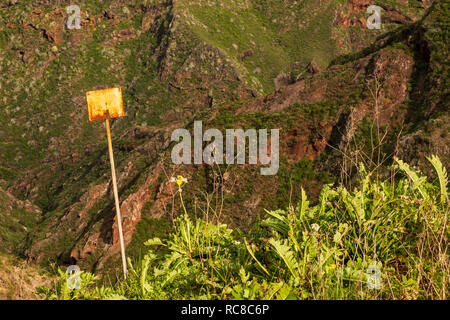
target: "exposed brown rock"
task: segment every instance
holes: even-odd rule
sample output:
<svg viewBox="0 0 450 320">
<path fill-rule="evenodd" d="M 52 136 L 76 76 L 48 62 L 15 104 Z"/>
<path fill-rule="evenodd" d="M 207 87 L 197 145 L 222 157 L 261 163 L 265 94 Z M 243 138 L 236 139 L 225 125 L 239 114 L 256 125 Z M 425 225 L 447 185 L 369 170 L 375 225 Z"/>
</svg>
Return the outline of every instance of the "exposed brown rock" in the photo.
<svg viewBox="0 0 450 320">
<path fill-rule="evenodd" d="M 308 64 L 307 68 L 308 72 L 312 74 L 315 74 L 320 73 L 321 70 L 320 69 L 314 61 L 312 61 Z"/>
<path fill-rule="evenodd" d="M 136 37 L 135 30 L 133 29 L 123 29 L 125 30 L 121 30 L 116 34 L 117 38 L 122 39 L 131 39 Z"/>
<path fill-rule="evenodd" d="M 253 55 L 253 51 L 250 49 L 248 50 L 246 50 L 241 53 L 240 56 L 241 61 L 243 61 L 248 57 L 252 56 Z"/>
<path fill-rule="evenodd" d="M 274 80 L 275 89 L 278 90 L 279 90 L 283 87 L 287 86 L 293 82 L 292 76 L 290 73 L 286 73 L 282 72 L 283 73 L 278 74 L 276 78 Z"/>
</svg>

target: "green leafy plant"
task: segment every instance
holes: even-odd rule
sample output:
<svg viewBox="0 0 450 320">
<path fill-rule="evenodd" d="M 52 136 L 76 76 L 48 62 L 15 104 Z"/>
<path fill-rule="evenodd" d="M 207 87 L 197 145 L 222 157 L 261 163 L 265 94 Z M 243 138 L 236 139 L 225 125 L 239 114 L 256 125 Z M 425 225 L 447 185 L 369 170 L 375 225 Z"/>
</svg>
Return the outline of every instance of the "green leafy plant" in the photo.
<svg viewBox="0 0 450 320">
<path fill-rule="evenodd" d="M 150 249 L 140 262 L 133 265 L 130 260 L 130 276 L 128 281 L 95 288 L 91 286 L 96 277 L 85 272 L 81 276 L 81 290 L 71 291 L 64 287 L 67 275 L 59 270 L 61 279 L 53 289 L 45 288 L 40 290 L 50 299 L 293 299 L 446 299 L 449 268 L 447 259 L 448 233 L 447 219 L 449 210 L 447 173 L 445 168 L 435 155 L 428 159 L 437 172 L 439 185 L 430 184 L 423 174 L 396 158 L 395 180 L 383 181 L 373 178 L 361 164 L 359 182 L 353 190 L 348 190 L 343 186 L 324 185 L 317 204 L 312 206 L 301 187 L 301 198 L 296 205 L 284 210 L 266 211 L 267 216 L 256 229 L 265 230 L 244 235 L 222 223 L 190 217 L 183 203 L 182 184 L 186 181 L 178 179 L 180 200 L 184 213 L 175 219 L 173 231 L 166 239 L 152 238 L 145 243 Z M 369 270 L 379 270 L 379 288 L 368 285 L 374 279 Z M 155 248 L 164 246 L 167 250 L 165 255 L 155 254 Z"/>
</svg>

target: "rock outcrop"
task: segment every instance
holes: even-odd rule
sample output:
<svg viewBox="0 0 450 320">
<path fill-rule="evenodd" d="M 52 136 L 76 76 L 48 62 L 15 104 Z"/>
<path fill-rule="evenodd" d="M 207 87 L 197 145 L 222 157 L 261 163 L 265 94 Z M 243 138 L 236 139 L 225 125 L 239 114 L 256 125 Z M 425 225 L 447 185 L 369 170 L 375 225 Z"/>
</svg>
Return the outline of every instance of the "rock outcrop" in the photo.
<svg viewBox="0 0 450 320">
<path fill-rule="evenodd" d="M 26 255 L 30 261 L 78 264 L 87 270 L 108 270 L 116 265 L 119 250 L 118 237 L 104 129 L 102 124 L 88 122 L 84 95 L 86 91 L 114 86 L 123 87 L 127 117 L 112 121 L 113 142 L 117 168 L 120 200 L 126 245 L 132 244 L 136 231 L 150 219 L 173 219 L 181 210 L 175 185 L 169 178 L 180 173 L 189 179 L 182 194 L 189 212 L 211 212 L 212 216 L 247 231 L 263 208 L 283 207 L 286 194 L 293 203 L 299 198 L 300 184 L 312 198 L 317 197 L 321 184 L 336 181 L 341 175 L 342 154 L 357 143 L 363 153 L 372 139 L 383 139 L 386 163 L 394 154 L 413 164 L 425 166 L 424 156 L 436 152 L 448 167 L 448 28 L 438 28 L 446 9 L 442 3 L 425 1 L 414 7 L 405 1 L 393 1 L 383 6 L 382 30 L 368 30 L 366 25 L 368 1 L 284 1 L 276 3 L 256 1 L 175 1 L 157 0 L 140 3 L 116 1 L 81 8 L 81 30 L 67 30 L 64 26 L 66 15 L 63 9 L 47 1 L 40 1 L 44 9 L 36 9 L 22 1 L 0 5 L 0 98 L 0 179 L 0 214 L 0 239 Z M 192 130 L 193 120 L 202 120 L 205 128 L 280 128 L 280 167 L 277 176 L 261 177 L 257 166 L 247 164 L 238 166 L 174 165 L 170 158 L 172 131 L 178 128 Z M 13 238 L 14 230 L 21 230 L 21 239 Z M 31 216 L 36 217 L 30 224 L 23 224 Z"/>
</svg>

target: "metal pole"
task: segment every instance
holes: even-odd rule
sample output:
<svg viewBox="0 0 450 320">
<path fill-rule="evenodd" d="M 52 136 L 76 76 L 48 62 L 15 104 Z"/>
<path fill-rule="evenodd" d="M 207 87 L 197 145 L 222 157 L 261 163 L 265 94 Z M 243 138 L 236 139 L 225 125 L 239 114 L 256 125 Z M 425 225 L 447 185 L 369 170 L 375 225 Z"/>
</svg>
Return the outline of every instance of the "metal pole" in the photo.
<svg viewBox="0 0 450 320">
<path fill-rule="evenodd" d="M 127 265 L 125 253 L 125 249 L 122 228 L 122 224 L 121 217 L 119 200 L 115 168 L 111 138 L 109 118 L 109 113 L 107 113 L 106 124 L 107 136 L 109 153 L 111 168 L 112 178 L 113 190 L 115 199 L 115 203 L 117 218 L 119 234 L 119 238 L 120 242 L 123 269 L 125 281 L 127 280 Z"/>
</svg>

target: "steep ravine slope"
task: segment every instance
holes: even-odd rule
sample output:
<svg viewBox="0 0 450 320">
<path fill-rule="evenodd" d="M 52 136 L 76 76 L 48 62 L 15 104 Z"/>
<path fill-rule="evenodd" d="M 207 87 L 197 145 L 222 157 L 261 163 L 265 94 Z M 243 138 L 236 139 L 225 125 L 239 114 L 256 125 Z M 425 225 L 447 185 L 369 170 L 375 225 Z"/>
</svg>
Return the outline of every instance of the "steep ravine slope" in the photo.
<svg viewBox="0 0 450 320">
<path fill-rule="evenodd" d="M 282 1 L 285 10 L 273 1 L 133 1 L 124 5 L 124 1 L 82 1 L 82 31 L 64 29 L 65 9 L 43 1 L 41 9 L 30 9 L 24 2 L 2 7 L 0 69 L 6 76 L 0 81 L 4 107 L 0 121 L 0 170 L 3 187 L 16 197 L 31 201 L 42 210 L 34 227 L 17 251 L 30 259 L 40 262 L 77 263 L 86 269 L 97 270 L 113 267 L 119 250 L 103 124 L 87 122 L 84 91 L 118 85 L 123 86 L 127 116 L 112 123 L 125 237 L 130 253 L 138 255 L 140 242 L 153 234 L 163 233 L 179 208 L 173 198 L 175 187 L 169 180 L 172 175 L 181 173 L 189 179 L 185 192 L 188 210 L 201 214 L 206 202 L 204 194 L 223 199 L 212 205 L 224 221 L 248 230 L 263 208 L 275 208 L 296 200 L 300 183 L 315 197 L 322 183 L 334 181 L 340 175 L 339 158 L 355 134 L 363 135 L 366 121 L 374 121 L 374 103 L 369 88 L 379 84 L 381 111 L 376 113 L 380 126 L 391 128 L 386 154 L 395 152 L 420 162 L 424 154 L 437 153 L 448 163 L 447 130 L 448 66 L 448 33 L 442 17 L 448 16 L 448 3 L 438 3 L 424 20 L 420 20 L 430 3 L 423 1 L 411 6 L 395 1 L 386 8 L 383 30 L 367 30 L 363 18 L 369 1 Z M 255 166 L 235 166 L 219 168 L 204 166 L 174 166 L 170 160 L 170 135 L 174 128 L 191 127 L 194 119 L 203 120 L 205 127 L 281 128 L 281 164 L 278 176 L 262 177 Z M 414 149 L 411 139 L 422 141 L 418 151 Z"/>
</svg>

